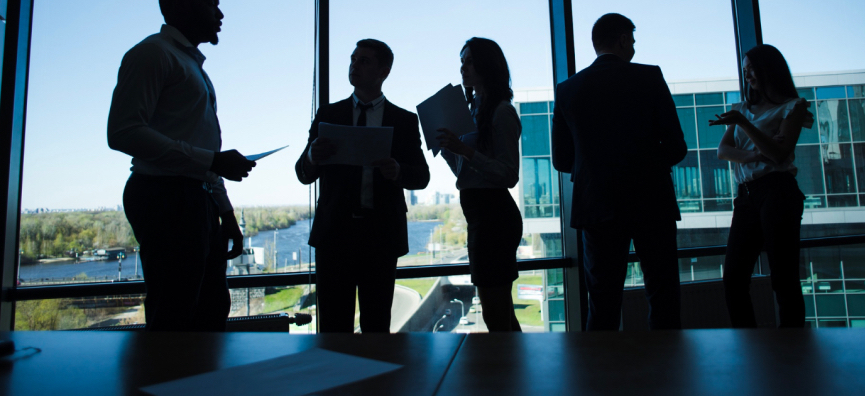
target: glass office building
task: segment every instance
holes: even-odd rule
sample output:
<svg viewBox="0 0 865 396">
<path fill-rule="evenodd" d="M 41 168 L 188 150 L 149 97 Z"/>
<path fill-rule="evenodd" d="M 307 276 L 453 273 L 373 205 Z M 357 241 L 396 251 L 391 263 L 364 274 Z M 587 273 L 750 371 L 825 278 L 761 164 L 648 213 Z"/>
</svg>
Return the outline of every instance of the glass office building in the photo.
<svg viewBox="0 0 865 396">
<path fill-rule="evenodd" d="M 794 75 L 800 96 L 811 102 L 810 110 L 815 116 L 814 127 L 802 131 L 795 153 L 798 183 L 806 198 L 802 226 L 802 238 L 864 233 L 865 227 L 865 84 L 865 71 Z M 723 126 L 709 126 L 709 121 L 741 100 L 737 79 L 721 80 L 668 82 L 689 150 L 685 159 L 672 169 L 673 182 L 682 217 L 679 223 L 679 247 L 724 245 L 732 216 L 732 203 L 737 194 L 731 163 L 717 158 L 717 148 L 725 130 Z M 800 272 L 809 323 L 819 327 L 865 327 L 865 252 L 855 246 L 842 249 L 837 247 L 801 249 Z M 559 207 L 548 203 L 559 202 L 556 170 L 551 169 L 550 134 L 555 93 L 549 87 L 515 91 L 515 103 L 523 124 L 522 147 L 522 179 L 519 203 L 524 214 L 526 230 L 540 236 L 559 226 Z M 721 278 L 723 274 L 723 256 L 680 259 L 680 277 L 683 282 Z M 634 263 L 629 270 L 627 286 L 638 286 L 643 283 L 638 264 Z M 764 255 L 754 272 L 762 274 L 768 273 Z"/>
</svg>

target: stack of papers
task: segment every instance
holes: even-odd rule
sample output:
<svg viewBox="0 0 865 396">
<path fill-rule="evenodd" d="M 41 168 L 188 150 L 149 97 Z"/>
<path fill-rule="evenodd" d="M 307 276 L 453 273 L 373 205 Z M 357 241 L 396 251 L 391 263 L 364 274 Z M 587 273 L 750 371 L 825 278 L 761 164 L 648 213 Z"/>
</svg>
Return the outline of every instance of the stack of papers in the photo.
<svg viewBox="0 0 865 396">
<path fill-rule="evenodd" d="M 303 395 L 313 393 L 359 381 L 400 369 L 401 365 L 358 357 L 320 349 L 314 348 L 303 352 L 250 364 L 238 366 L 141 388 L 144 393 L 159 396 L 231 395 L 282 396 Z"/>
<path fill-rule="evenodd" d="M 475 131 L 476 128 L 467 104 L 464 92 L 460 85 L 454 86 L 449 84 L 417 106 L 418 115 L 422 127 L 427 149 L 432 150 L 435 157 L 441 149 L 436 138 L 440 133 L 437 129 L 446 128 L 458 136 Z"/>
<path fill-rule="evenodd" d="M 327 138 L 335 147 L 335 153 L 320 164 L 338 164 L 360 166 L 369 166 L 376 161 L 391 158 L 391 150 L 393 131 L 393 127 L 362 127 L 338 125 L 321 122 L 319 126 L 318 137 Z"/>
</svg>

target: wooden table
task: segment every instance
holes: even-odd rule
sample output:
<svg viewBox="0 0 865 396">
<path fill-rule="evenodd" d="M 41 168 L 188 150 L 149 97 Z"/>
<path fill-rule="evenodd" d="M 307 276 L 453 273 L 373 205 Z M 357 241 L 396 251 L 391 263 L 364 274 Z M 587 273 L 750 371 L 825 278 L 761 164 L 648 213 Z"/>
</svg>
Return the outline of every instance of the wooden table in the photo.
<svg viewBox="0 0 865 396">
<path fill-rule="evenodd" d="M 292 335 L 281 333 L 223 333 L 24 332 L 0 333 L 0 338 L 15 340 L 17 347 L 36 346 L 43 352 L 0 366 L 0 395 L 106 395 L 137 394 L 140 387 L 220 369 L 264 360 L 315 347 L 405 365 L 401 370 L 331 390 L 323 394 L 414 395 L 536 395 L 592 394 L 675 395 L 780 395 L 865 394 L 865 331 L 852 329 L 786 330 L 738 330 L 721 329 L 672 332 L 511 334 L 438 334 L 420 333 L 384 335 Z"/>
<path fill-rule="evenodd" d="M 656 332 L 524 334 L 520 337 L 499 334 L 469 335 L 462 346 L 439 391 L 441 395 L 466 394 L 472 389 L 482 389 L 490 394 L 537 395 L 810 395 L 865 395 L 865 331 L 856 329 L 784 330 L 740 330 L 718 329 Z"/>
<path fill-rule="evenodd" d="M 283 333 L 159 333 L 124 332 L 0 332 L 0 339 L 12 339 L 18 349 L 28 346 L 41 348 L 42 352 L 0 367 L 0 395 L 138 395 L 140 387 L 164 382 L 215 370 L 256 362 L 317 347 L 329 350 L 404 365 L 399 370 L 322 393 L 334 395 L 352 394 L 387 395 L 433 395 L 466 335 L 459 334 L 299 335 Z"/>
</svg>

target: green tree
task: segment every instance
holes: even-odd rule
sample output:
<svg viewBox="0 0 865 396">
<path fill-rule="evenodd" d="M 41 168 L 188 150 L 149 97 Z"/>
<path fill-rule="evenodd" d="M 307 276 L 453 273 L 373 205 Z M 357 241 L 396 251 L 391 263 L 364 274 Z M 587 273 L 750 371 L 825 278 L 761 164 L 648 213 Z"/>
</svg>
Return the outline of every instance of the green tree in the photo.
<svg viewBox="0 0 865 396">
<path fill-rule="evenodd" d="M 58 330 L 78 328 L 82 327 L 86 325 L 86 317 L 80 309 L 71 305 L 68 301 L 61 299 L 50 299 L 48 300 L 41 300 L 21 301 L 17 303 L 15 314 L 15 330 Z"/>
</svg>

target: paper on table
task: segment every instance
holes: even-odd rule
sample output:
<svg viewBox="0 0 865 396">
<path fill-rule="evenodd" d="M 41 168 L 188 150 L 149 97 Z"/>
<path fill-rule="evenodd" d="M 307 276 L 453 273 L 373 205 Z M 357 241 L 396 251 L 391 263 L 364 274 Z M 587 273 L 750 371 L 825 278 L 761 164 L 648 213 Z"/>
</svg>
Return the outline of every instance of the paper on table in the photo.
<svg viewBox="0 0 865 396">
<path fill-rule="evenodd" d="M 471 132 L 476 129 L 466 102 L 463 90 L 460 85 L 454 86 L 449 84 L 417 106 L 418 115 L 423 131 L 427 148 L 433 151 L 435 157 L 440 150 L 439 141 L 435 138 L 442 132 L 436 131 L 440 128 L 446 128 L 459 136 Z"/>
<path fill-rule="evenodd" d="M 238 366 L 141 388 L 144 392 L 157 396 L 186 396 L 224 394 L 229 395 L 237 395 L 246 394 L 260 396 L 274 395 L 283 396 L 302 395 L 317 392 L 355 382 L 397 370 L 403 366 L 395 364 L 353 356 L 321 349 L 315 348 L 302 352 L 250 364 Z"/>
<path fill-rule="evenodd" d="M 287 145 L 277 149 L 262 153 L 258 154 L 245 156 L 246 159 L 252 161 L 256 161 L 267 156 L 268 156 L 285 148 L 289 146 Z"/>
<path fill-rule="evenodd" d="M 321 122 L 319 126 L 318 137 L 327 138 L 335 147 L 335 154 L 320 164 L 340 164 L 362 166 L 368 166 L 377 160 L 391 158 L 391 148 L 393 132 L 393 127 L 359 127 L 338 125 Z"/>
</svg>

